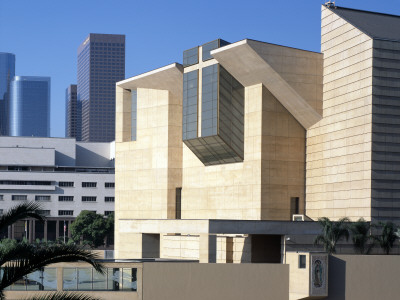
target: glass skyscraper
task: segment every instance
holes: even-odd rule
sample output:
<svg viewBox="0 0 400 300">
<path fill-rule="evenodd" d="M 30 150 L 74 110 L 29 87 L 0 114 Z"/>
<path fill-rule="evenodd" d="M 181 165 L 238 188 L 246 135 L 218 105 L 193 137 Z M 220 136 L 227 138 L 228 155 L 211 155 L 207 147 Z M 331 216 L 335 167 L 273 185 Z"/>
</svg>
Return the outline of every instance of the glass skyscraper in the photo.
<svg viewBox="0 0 400 300">
<path fill-rule="evenodd" d="M 15 75 L 15 55 L 11 53 L 4 53 L 0 52 L 0 135 L 8 135 L 8 128 L 7 130 L 8 122 L 8 109 L 9 97 L 10 83 Z"/>
<path fill-rule="evenodd" d="M 10 85 L 10 99 L 8 113 L 9 111 L 9 136 L 25 136 L 46 137 L 50 137 L 50 77 L 22 76 L 15 76 Z"/>
<path fill-rule="evenodd" d="M 82 140 L 94 142 L 109 142 L 115 140 L 115 83 L 125 78 L 125 35 L 103 34 L 94 34 L 92 32 L 78 48 L 78 70 L 77 93 L 78 102 L 82 107 Z"/>
<path fill-rule="evenodd" d="M 65 102 L 65 137 L 76 138 L 77 142 L 81 140 L 81 107 L 77 100 L 77 85 L 72 84 L 66 89 Z"/>
</svg>

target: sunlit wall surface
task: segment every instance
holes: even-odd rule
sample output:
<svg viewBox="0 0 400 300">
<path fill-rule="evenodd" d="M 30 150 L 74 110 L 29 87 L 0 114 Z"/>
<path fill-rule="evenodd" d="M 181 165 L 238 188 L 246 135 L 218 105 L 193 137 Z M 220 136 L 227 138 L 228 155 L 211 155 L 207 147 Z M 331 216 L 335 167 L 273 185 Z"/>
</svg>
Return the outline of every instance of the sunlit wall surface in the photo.
<svg viewBox="0 0 400 300">
<path fill-rule="evenodd" d="M 92 34 L 92 32 L 78 48 L 78 72 L 77 93 L 78 101 L 82 106 L 82 140 L 94 142 L 109 142 L 115 140 L 115 83 L 125 78 L 125 35 L 103 34 Z"/>
<path fill-rule="evenodd" d="M 50 137 L 50 77 L 15 76 L 13 81 L 11 81 L 10 90 L 9 119 L 9 136 L 25 136 L 46 137 Z"/>
<path fill-rule="evenodd" d="M 8 135 L 7 124 L 8 124 L 7 113 L 8 109 L 9 93 L 10 83 L 15 75 L 15 55 L 10 53 L 4 53 L 0 52 L 0 135 Z"/>
</svg>

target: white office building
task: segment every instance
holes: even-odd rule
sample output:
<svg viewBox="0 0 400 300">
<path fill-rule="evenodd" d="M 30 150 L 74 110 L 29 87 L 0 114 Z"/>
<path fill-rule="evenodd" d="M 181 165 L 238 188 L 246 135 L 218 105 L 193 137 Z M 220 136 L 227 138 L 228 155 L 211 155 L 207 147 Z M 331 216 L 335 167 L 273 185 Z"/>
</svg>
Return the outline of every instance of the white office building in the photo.
<svg viewBox="0 0 400 300">
<path fill-rule="evenodd" d="M 7 237 L 19 240 L 25 236 L 30 240 L 41 239 L 54 240 L 61 237 L 70 235 L 69 226 L 82 210 L 90 210 L 100 214 L 108 215 L 114 211 L 114 142 L 104 143 L 77 142 L 72 138 L 45 138 L 23 137 L 0 137 L 0 214 L 5 212 L 12 207 L 23 202 L 40 202 L 42 213 L 48 217 L 45 223 L 29 220 L 18 223 L 9 228 L 7 232 L 1 233 L 1 238 Z"/>
</svg>

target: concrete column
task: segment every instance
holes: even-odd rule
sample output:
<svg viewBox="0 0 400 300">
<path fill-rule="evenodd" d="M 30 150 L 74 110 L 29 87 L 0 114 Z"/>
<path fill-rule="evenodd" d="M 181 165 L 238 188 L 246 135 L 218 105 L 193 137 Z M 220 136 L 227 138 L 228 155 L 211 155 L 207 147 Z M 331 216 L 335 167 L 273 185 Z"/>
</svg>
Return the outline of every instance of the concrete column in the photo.
<svg viewBox="0 0 400 300">
<path fill-rule="evenodd" d="M 35 235 L 36 229 L 36 221 L 34 220 L 30 221 L 32 222 L 32 233 L 33 241 L 37 240 L 36 239 L 36 233 Z"/>
<path fill-rule="evenodd" d="M 202 263 L 216 263 L 216 256 L 217 242 L 216 235 L 203 234 L 199 234 L 199 262 Z"/>
<path fill-rule="evenodd" d="M 11 226 L 11 238 L 14 239 L 15 237 L 15 227 L 13 223 Z"/>
<path fill-rule="evenodd" d="M 57 220 L 56 223 L 56 241 L 59 237 L 59 220 Z"/>
<path fill-rule="evenodd" d="M 8 226 L 8 238 L 11 239 L 12 237 L 12 226 Z"/>
<path fill-rule="evenodd" d="M 56 271 L 57 283 L 57 291 L 62 291 L 63 289 L 63 268 L 61 267 L 57 267 Z"/>
<path fill-rule="evenodd" d="M 44 224 L 44 240 L 47 241 L 47 221 L 45 221 Z"/>
<path fill-rule="evenodd" d="M 27 223 L 28 236 L 28 240 L 31 244 L 33 240 L 33 235 L 32 228 L 33 230 L 32 220 L 28 220 L 26 221 Z"/>
<path fill-rule="evenodd" d="M 68 238 L 71 238 L 71 235 L 70 226 L 72 222 L 73 221 L 67 221 Z"/>
</svg>

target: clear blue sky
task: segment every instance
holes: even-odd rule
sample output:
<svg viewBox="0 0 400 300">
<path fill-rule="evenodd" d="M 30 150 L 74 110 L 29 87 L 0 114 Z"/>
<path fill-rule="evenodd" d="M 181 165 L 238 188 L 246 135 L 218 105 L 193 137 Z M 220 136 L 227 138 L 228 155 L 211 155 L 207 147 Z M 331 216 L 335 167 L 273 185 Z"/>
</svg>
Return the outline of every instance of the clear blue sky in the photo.
<svg viewBox="0 0 400 300">
<path fill-rule="evenodd" d="M 126 78 L 172 63 L 182 61 L 182 51 L 218 38 L 233 42 L 247 38 L 314 51 L 320 51 L 320 5 L 326 2 L 319 0 L 287 1 L 277 0 L 216 0 L 212 1 L 172 0 L 79 0 L 0 0 L 0 52 L 10 52 L 16 54 L 16 74 L 30 76 L 50 76 L 52 81 L 51 92 L 51 136 L 64 137 L 65 90 L 69 84 L 76 83 L 77 48 L 89 33 L 113 33 L 126 35 Z M 346 7 L 400 15 L 399 0 L 337 0 L 336 5 Z"/>
</svg>

